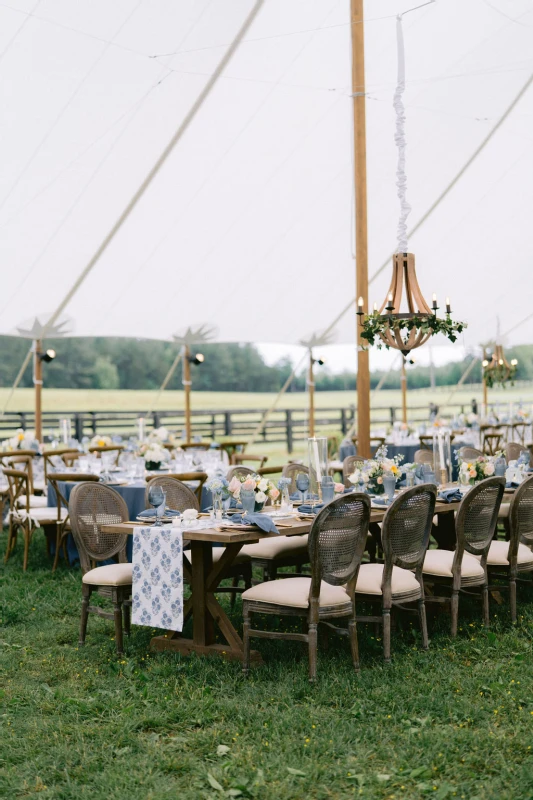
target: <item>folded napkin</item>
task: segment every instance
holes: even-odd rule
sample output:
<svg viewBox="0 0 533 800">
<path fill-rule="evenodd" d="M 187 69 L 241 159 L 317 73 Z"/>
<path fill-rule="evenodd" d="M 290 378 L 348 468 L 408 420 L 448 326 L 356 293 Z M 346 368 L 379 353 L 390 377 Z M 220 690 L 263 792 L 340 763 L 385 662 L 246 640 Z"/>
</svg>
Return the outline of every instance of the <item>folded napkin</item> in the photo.
<svg viewBox="0 0 533 800">
<path fill-rule="evenodd" d="M 371 503 L 374 504 L 386 506 L 388 505 L 388 501 L 386 497 L 382 496 L 372 496 L 371 499 Z"/>
<path fill-rule="evenodd" d="M 463 495 L 458 488 L 452 488 L 443 490 L 438 493 L 438 500 L 446 503 L 459 502 L 462 500 Z"/>
<path fill-rule="evenodd" d="M 506 482 L 506 488 L 516 488 L 521 485 L 519 484 L 521 483 L 513 481 L 511 482 Z"/>
<path fill-rule="evenodd" d="M 238 524 L 246 524 L 255 525 L 265 532 L 280 533 L 273 520 L 269 515 L 260 513 L 247 513 L 245 514 L 235 514 L 231 516 L 231 521 Z"/>
<path fill-rule="evenodd" d="M 150 508 L 141 512 L 136 516 L 143 518 L 152 518 L 156 517 L 156 508 Z M 182 515 L 179 511 L 171 509 L 167 507 L 164 512 L 164 516 L 169 517 L 176 517 Z"/>
<path fill-rule="evenodd" d="M 302 513 L 310 514 L 312 513 L 316 514 L 323 508 L 323 504 L 318 504 L 313 507 L 309 504 L 302 504 L 298 510 Z"/>
</svg>

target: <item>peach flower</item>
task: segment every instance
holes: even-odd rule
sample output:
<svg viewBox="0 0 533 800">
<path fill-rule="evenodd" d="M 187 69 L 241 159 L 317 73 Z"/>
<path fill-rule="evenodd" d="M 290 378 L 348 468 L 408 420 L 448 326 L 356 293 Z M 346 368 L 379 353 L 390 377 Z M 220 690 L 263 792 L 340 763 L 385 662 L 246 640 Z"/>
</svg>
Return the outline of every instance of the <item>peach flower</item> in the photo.
<svg viewBox="0 0 533 800">
<path fill-rule="evenodd" d="M 269 493 L 272 500 L 275 501 L 279 495 L 280 493 L 278 489 L 276 488 L 272 488 Z"/>
</svg>

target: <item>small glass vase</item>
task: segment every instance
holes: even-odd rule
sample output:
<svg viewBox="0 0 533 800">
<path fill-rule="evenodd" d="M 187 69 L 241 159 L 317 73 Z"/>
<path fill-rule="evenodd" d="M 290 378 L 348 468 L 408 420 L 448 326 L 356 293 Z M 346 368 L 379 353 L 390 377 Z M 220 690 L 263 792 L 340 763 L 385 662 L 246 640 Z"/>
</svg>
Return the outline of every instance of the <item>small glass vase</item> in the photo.
<svg viewBox="0 0 533 800">
<path fill-rule="evenodd" d="M 240 501 L 242 505 L 244 512 L 253 513 L 255 510 L 256 503 L 255 500 L 255 494 L 256 494 L 254 489 L 241 489 L 240 496 Z"/>
<path fill-rule="evenodd" d="M 212 497 L 214 498 L 212 503 L 214 515 L 215 519 L 218 520 L 222 519 L 223 513 L 223 509 L 222 492 L 214 492 Z"/>
</svg>

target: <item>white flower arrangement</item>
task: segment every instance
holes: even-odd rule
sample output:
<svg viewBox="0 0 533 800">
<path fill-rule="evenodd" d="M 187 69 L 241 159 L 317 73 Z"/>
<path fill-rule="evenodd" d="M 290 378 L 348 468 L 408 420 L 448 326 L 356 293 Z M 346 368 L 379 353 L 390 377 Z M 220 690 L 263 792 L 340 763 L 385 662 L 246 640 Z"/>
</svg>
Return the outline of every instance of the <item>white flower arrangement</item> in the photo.
<svg viewBox="0 0 533 800">
<path fill-rule="evenodd" d="M 503 454 L 501 450 L 493 456 L 481 456 L 476 459 L 469 461 L 459 459 L 459 481 L 463 484 L 469 484 L 473 485 L 482 480 L 495 474 L 495 460 Z"/>
<path fill-rule="evenodd" d="M 162 426 L 151 431 L 147 438 L 148 442 L 149 443 L 166 444 L 175 445 L 176 440 L 174 434 L 169 431 L 168 429 Z"/>
<path fill-rule="evenodd" d="M 148 469 L 160 467 L 161 463 L 165 463 L 169 460 L 170 456 L 169 452 L 159 444 L 155 442 L 148 442 L 140 447 L 139 453 L 144 459 Z"/>
<path fill-rule="evenodd" d="M 97 447 L 112 446 L 112 440 L 110 436 L 104 435 L 96 435 L 90 440 L 89 447 Z"/>
<path fill-rule="evenodd" d="M 40 450 L 40 445 L 33 431 L 29 431 L 21 429 L 18 429 L 15 435 L 4 442 L 4 449 L 9 450 L 21 449 L 24 450 L 30 449 L 38 451 Z"/>
<path fill-rule="evenodd" d="M 377 494 L 383 493 L 383 474 L 390 473 L 398 479 L 402 476 L 403 469 L 399 466 L 404 457 L 403 455 L 397 455 L 392 459 L 387 458 L 387 447 L 383 445 L 376 451 L 375 458 L 365 461 L 361 468 L 356 469 L 352 475 L 348 476 L 349 481 L 356 486 L 362 481 L 368 491 Z"/>
<path fill-rule="evenodd" d="M 241 489 L 249 490 L 253 489 L 255 492 L 255 499 L 258 504 L 264 503 L 269 498 L 274 502 L 281 493 L 274 483 L 256 474 L 252 474 L 245 476 L 234 476 L 229 483 L 227 490 L 237 501 L 240 497 Z"/>
</svg>

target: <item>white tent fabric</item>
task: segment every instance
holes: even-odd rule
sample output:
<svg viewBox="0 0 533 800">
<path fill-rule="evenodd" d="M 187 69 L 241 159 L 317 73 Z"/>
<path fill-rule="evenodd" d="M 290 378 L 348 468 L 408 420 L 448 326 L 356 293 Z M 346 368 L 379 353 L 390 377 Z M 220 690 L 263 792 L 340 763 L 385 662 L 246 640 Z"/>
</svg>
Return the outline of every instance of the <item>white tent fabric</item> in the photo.
<svg viewBox="0 0 533 800">
<path fill-rule="evenodd" d="M 264 7 L 195 121 L 118 236 L 64 311 L 75 321 L 74 335 L 127 336 L 170 339 L 176 330 L 206 322 L 219 328 L 219 341 L 294 342 L 326 328 L 355 293 L 353 250 L 352 121 L 349 0 L 265 0 Z M 0 333 L 11 333 L 23 319 L 56 309 L 188 111 L 254 3 L 250 0 L 12 0 L 0 6 L 0 256 L 2 263 Z M 407 193 L 413 226 L 458 172 L 533 72 L 533 1 L 524 0 L 441 0 L 405 16 L 407 151 Z M 451 295 L 454 317 L 470 323 L 462 343 L 472 346 L 494 335 L 498 314 L 503 332 L 531 312 L 529 286 L 533 253 L 530 220 L 533 215 L 533 92 L 531 88 L 451 193 L 409 242 L 424 294 Z M 399 208 L 396 194 L 393 96 L 396 79 L 396 14 L 418 3 L 396 0 L 365 0 L 369 232 L 369 272 L 371 276 L 395 248 Z M 336 327 L 338 342 L 354 342 L 355 316 L 349 312 Z M 382 301 L 390 280 L 388 268 L 371 284 L 370 301 Z M 512 333 L 509 344 L 532 339 L 533 319 Z"/>
</svg>

